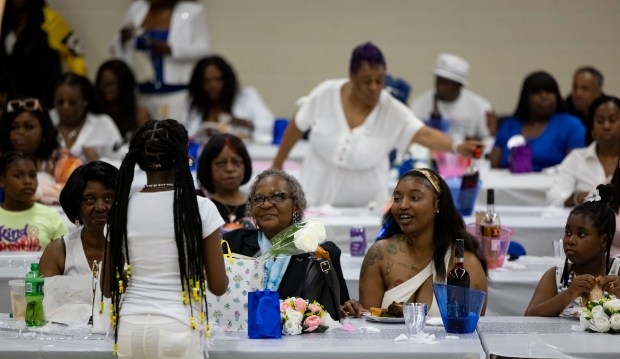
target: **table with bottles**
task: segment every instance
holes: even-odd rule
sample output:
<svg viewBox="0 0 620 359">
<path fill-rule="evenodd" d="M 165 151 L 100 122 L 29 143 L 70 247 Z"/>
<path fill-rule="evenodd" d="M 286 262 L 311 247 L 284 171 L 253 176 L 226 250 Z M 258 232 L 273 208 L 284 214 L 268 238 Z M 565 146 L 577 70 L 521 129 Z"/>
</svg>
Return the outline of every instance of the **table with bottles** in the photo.
<svg viewBox="0 0 620 359">
<path fill-rule="evenodd" d="M 512 240 L 523 245 L 528 255 L 541 256 L 554 256 L 552 241 L 563 237 L 564 229 L 569 210 L 563 208 L 545 207 L 509 206 L 497 205 L 494 209 L 500 217 L 501 225 L 509 228 L 513 231 Z M 336 207 L 325 206 L 310 208 L 306 213 L 306 218 L 319 218 L 324 224 L 327 231 L 327 238 L 337 244 L 345 254 L 349 251 L 350 229 L 354 227 L 364 227 L 366 232 L 367 247 L 371 246 L 380 230 L 383 208 L 369 207 Z M 475 223 L 475 216 L 469 216 L 464 218 L 465 223 Z M 487 205 L 475 207 L 475 211 L 485 211 Z"/>
<path fill-rule="evenodd" d="M 486 314 L 488 316 L 522 316 L 528 304 L 542 275 L 550 268 L 561 263 L 561 258 L 548 257 L 524 256 L 514 261 L 505 261 L 501 268 L 489 270 L 489 281 Z M 341 264 L 343 272 L 351 298 L 359 299 L 359 275 L 363 257 L 357 256 L 351 256 L 344 252 L 341 257 Z"/>
</svg>

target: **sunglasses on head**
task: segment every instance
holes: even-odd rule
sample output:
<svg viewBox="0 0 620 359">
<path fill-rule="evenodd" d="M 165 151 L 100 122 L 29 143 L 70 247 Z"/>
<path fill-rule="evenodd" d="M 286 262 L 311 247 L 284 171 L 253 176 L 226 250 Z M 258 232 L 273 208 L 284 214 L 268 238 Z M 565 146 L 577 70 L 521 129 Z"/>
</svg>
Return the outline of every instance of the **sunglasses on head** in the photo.
<svg viewBox="0 0 620 359">
<path fill-rule="evenodd" d="M 15 99 L 7 101 L 7 112 L 9 113 L 18 111 L 22 109 L 26 111 L 35 111 L 42 110 L 39 100 L 35 98 L 28 98 L 24 99 Z"/>
</svg>

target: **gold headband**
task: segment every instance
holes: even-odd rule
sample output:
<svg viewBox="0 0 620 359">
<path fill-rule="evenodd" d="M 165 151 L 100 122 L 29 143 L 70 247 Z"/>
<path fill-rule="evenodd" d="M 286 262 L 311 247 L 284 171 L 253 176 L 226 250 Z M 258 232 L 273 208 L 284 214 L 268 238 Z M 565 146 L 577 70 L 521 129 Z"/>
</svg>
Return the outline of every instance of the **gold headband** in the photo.
<svg viewBox="0 0 620 359">
<path fill-rule="evenodd" d="M 426 179 L 430 182 L 433 187 L 438 195 L 441 194 L 441 189 L 439 181 L 435 174 L 428 169 L 424 168 L 420 169 L 415 169 L 413 170 L 424 175 Z"/>
</svg>

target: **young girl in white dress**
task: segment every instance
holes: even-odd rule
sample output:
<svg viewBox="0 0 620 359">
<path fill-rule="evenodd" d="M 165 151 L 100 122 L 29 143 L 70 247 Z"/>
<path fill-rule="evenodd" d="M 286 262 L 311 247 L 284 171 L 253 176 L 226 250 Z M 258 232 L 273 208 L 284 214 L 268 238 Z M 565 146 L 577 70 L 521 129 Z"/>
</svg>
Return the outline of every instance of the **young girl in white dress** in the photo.
<svg viewBox="0 0 620 359">
<path fill-rule="evenodd" d="M 603 291 L 616 296 L 620 296 L 620 279 L 618 272 L 620 265 L 620 258 L 610 258 L 610 249 L 616 229 L 616 218 L 615 213 L 609 203 L 613 200 L 614 192 L 614 185 L 599 185 L 594 193 L 583 203 L 572 210 L 567 220 L 563 242 L 564 251 L 566 255 L 566 260 L 563 266 L 550 268 L 542 277 L 524 315 L 529 316 L 578 316 L 583 298 L 587 301 L 591 292 L 597 287 Z"/>
</svg>

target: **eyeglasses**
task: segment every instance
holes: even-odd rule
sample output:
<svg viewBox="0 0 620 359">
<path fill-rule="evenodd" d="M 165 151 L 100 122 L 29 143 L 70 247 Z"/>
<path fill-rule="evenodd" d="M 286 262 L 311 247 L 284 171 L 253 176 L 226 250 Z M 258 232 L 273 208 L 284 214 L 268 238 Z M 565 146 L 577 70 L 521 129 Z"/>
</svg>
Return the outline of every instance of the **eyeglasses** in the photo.
<svg viewBox="0 0 620 359">
<path fill-rule="evenodd" d="M 35 98 L 28 98 L 24 99 L 14 99 L 7 102 L 7 113 L 15 112 L 21 109 L 28 111 L 35 111 L 42 110 L 39 100 Z"/>
<path fill-rule="evenodd" d="M 258 207 L 264 204 L 265 200 L 268 199 L 271 204 L 276 205 L 282 203 L 287 199 L 293 197 L 284 192 L 277 192 L 266 196 L 258 195 L 254 196 L 249 199 L 250 205 L 253 207 Z"/>
</svg>

